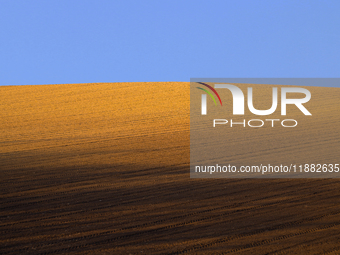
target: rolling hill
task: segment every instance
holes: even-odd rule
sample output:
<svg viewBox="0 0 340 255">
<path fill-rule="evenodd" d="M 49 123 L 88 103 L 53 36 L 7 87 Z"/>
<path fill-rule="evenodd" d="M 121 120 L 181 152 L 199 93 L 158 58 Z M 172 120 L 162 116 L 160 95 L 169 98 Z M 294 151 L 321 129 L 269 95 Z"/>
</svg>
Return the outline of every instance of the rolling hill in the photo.
<svg viewBox="0 0 340 255">
<path fill-rule="evenodd" d="M 0 254 L 338 254 L 340 250 L 340 207 L 339 203 L 340 191 L 339 179 L 225 179 L 190 179 L 190 102 L 189 83 L 185 82 L 115 83 L 15 86 L 0 87 L 0 220 Z M 258 132 L 239 129 L 232 129 L 231 137 L 242 137 L 241 141 L 236 139 L 229 140 L 233 149 L 228 157 L 231 162 L 238 162 L 252 158 L 256 161 L 265 160 L 290 160 L 299 155 L 308 160 L 340 163 L 339 156 L 340 147 L 339 88 L 310 87 L 313 98 L 309 106 L 314 118 L 301 121 L 302 128 L 296 133 L 283 129 L 281 136 L 266 128 Z M 300 118 L 298 110 L 292 110 L 293 117 Z M 280 141 L 280 146 L 272 147 L 272 140 Z M 259 91 L 266 90 L 266 86 L 258 86 Z"/>
</svg>

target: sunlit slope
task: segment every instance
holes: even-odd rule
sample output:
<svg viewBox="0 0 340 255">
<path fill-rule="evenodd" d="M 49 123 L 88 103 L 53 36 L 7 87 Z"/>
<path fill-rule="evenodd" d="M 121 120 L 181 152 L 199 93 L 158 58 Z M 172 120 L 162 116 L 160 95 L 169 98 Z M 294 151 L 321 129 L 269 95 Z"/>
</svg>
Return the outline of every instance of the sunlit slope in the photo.
<svg viewBox="0 0 340 255">
<path fill-rule="evenodd" d="M 189 83 L 159 82 L 157 83 L 111 83 L 32 86 L 12 86 L 0 88 L 0 144 L 0 169 L 13 169 L 86 166 L 93 167 L 131 166 L 137 169 L 147 167 L 189 164 Z M 287 116 L 280 116 L 280 98 L 276 112 L 269 116 L 258 116 L 251 114 L 247 108 L 244 116 L 232 116 L 232 98 L 225 98 L 223 107 L 219 108 L 218 118 L 241 120 L 274 118 L 279 119 L 296 119 L 299 123 L 296 128 L 282 128 L 277 121 L 272 129 L 269 122 L 262 128 L 244 128 L 239 125 L 232 128 L 225 126 L 217 127 L 221 133 L 227 134 L 227 141 L 222 140 L 217 137 L 210 137 L 212 149 L 202 146 L 205 153 L 214 153 L 214 148 L 222 142 L 227 142 L 230 149 L 225 157 L 225 162 L 236 164 L 241 163 L 335 163 L 339 150 L 340 120 L 336 113 L 340 108 L 340 88 L 308 87 L 313 97 L 305 106 L 313 116 L 305 116 L 296 106 L 288 105 Z M 237 84 L 246 93 L 247 87 L 252 86 L 254 94 L 254 106 L 258 109 L 268 109 L 271 105 L 271 86 L 261 85 Z M 212 124 L 209 120 L 201 135 L 209 135 Z M 209 101 L 208 110 L 215 106 Z"/>
<path fill-rule="evenodd" d="M 187 163 L 189 155 L 188 147 L 189 143 L 189 83 L 160 82 L 156 83 L 112 83 L 33 86 L 18 86 L 0 87 L 0 160 L 0 169 L 15 169 L 75 166 L 129 166 L 147 167 L 177 164 Z"/>
</svg>

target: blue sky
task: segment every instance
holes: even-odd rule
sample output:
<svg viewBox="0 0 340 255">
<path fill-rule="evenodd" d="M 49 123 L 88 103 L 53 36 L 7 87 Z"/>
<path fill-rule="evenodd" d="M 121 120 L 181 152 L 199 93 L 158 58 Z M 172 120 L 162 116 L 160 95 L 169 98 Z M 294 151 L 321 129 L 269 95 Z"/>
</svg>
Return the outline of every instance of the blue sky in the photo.
<svg viewBox="0 0 340 255">
<path fill-rule="evenodd" d="M 340 1 L 321 1 L 257 0 L 210 1 L 158 0 L 153 1 L 59 0 L 0 0 L 0 85 L 53 84 L 74 83 L 111 82 L 186 81 L 194 77 L 220 78 L 237 77 L 245 78 L 252 77 L 339 77 L 340 63 Z"/>
</svg>

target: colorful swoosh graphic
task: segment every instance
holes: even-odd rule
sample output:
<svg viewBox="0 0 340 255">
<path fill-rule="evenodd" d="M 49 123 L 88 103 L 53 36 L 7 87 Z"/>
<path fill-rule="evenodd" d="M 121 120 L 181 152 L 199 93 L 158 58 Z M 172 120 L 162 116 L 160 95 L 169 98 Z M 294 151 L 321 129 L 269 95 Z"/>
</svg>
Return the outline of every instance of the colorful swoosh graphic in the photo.
<svg viewBox="0 0 340 255">
<path fill-rule="evenodd" d="M 222 102 L 220 97 L 216 90 L 214 88 L 207 84 L 200 82 L 198 82 L 198 83 L 207 87 L 213 91 L 215 93 L 219 100 L 222 107 Z M 212 94 L 208 91 L 202 88 L 198 87 L 196 88 L 203 90 L 211 96 L 216 106 L 216 102 Z"/>
<path fill-rule="evenodd" d="M 206 93 L 210 95 L 213 100 L 215 104 L 216 105 L 217 105 L 215 99 L 211 93 L 205 89 L 198 87 L 197 88 L 202 90 L 206 92 Z"/>
</svg>

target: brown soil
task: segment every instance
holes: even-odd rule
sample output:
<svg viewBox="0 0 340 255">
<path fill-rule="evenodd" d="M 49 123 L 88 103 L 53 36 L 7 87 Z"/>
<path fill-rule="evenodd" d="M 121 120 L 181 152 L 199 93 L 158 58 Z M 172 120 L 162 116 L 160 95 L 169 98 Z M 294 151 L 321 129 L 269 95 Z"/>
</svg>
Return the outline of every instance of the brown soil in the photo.
<svg viewBox="0 0 340 255">
<path fill-rule="evenodd" d="M 189 179 L 189 83 L 126 83 L 0 87 L 0 202 L 0 254 L 340 254 L 340 187 L 338 179 Z M 332 138 L 332 144 L 339 144 L 339 117 L 327 131 Z M 339 107 L 339 89 L 329 89 L 327 104 Z M 339 146 L 328 149 L 339 152 Z M 330 116 L 335 111 L 323 111 Z M 329 88 L 314 88 L 319 91 Z"/>
</svg>

